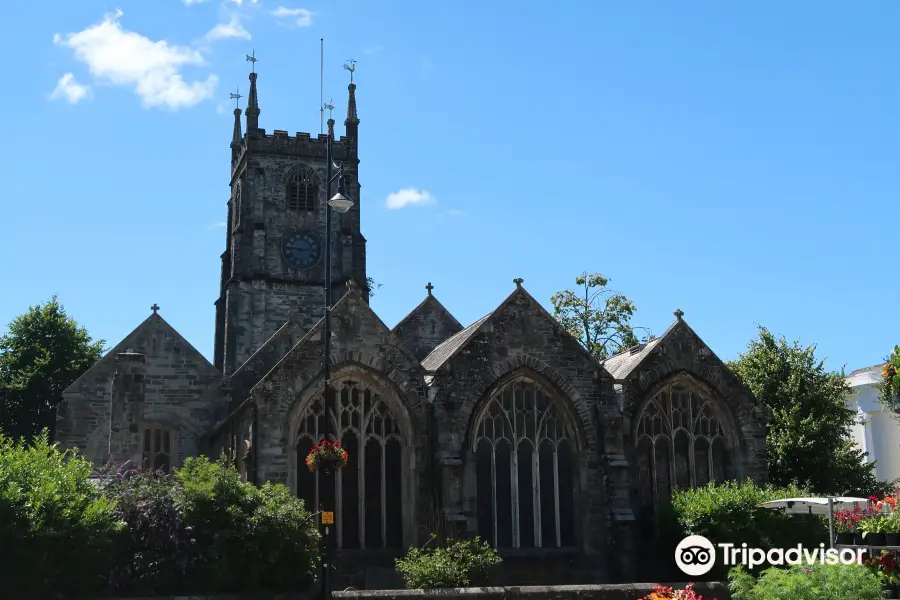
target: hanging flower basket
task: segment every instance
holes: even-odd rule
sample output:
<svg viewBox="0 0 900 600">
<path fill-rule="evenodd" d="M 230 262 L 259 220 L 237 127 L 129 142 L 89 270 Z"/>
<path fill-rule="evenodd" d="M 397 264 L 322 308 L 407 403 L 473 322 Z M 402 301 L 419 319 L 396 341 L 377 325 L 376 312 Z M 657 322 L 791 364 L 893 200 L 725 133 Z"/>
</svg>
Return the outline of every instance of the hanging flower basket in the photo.
<svg viewBox="0 0 900 600">
<path fill-rule="evenodd" d="M 324 471 L 332 471 L 343 468 L 347 465 L 349 456 L 346 450 L 341 447 L 339 441 L 330 442 L 326 440 L 322 440 L 319 444 L 313 447 L 307 456 L 305 460 L 307 467 L 311 472 Z"/>
</svg>

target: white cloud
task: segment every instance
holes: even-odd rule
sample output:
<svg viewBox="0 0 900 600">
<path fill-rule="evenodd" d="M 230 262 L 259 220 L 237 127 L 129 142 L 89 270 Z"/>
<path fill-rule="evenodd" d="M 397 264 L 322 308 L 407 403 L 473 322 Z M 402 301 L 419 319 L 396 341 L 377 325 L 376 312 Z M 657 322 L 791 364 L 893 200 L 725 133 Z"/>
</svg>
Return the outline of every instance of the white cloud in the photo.
<svg viewBox="0 0 900 600">
<path fill-rule="evenodd" d="M 181 71 L 185 66 L 202 66 L 206 63 L 199 51 L 183 46 L 170 45 L 166 40 L 154 41 L 136 32 L 124 30 L 119 22 L 124 13 L 118 9 L 115 14 L 107 15 L 98 23 L 78 32 L 54 37 L 54 43 L 72 49 L 77 59 L 85 63 L 95 79 L 113 85 L 133 88 L 145 107 L 177 109 L 193 106 L 210 97 L 215 91 L 218 81 L 216 75 L 210 75 L 204 80 L 186 82 Z"/>
<path fill-rule="evenodd" d="M 272 15 L 281 20 L 281 24 L 286 25 L 290 25 L 298 27 L 308 27 L 312 25 L 312 18 L 314 13 L 306 9 L 298 8 L 288 8 L 281 6 L 270 12 Z"/>
<path fill-rule="evenodd" d="M 233 38 L 251 40 L 251 35 L 243 26 L 237 18 L 233 18 L 227 23 L 221 23 L 212 28 L 204 37 L 205 41 L 209 42 L 217 40 Z"/>
<path fill-rule="evenodd" d="M 208 0 L 183 0 L 185 5 L 189 6 L 206 2 Z"/>
<path fill-rule="evenodd" d="M 452 217 L 457 216 L 464 216 L 467 214 L 465 211 L 456 209 L 451 209 L 441 213 L 441 216 L 448 216 Z"/>
<path fill-rule="evenodd" d="M 215 229 L 224 228 L 227 224 L 226 222 L 222 221 L 220 222 L 216 222 L 206 227 L 207 231 Z"/>
<path fill-rule="evenodd" d="M 78 83 L 72 73 L 67 73 L 60 77 L 54 90 L 50 95 L 50 99 L 54 100 L 63 99 L 70 103 L 74 104 L 89 97 L 91 93 L 90 87 L 82 84 Z"/>
<path fill-rule="evenodd" d="M 387 208 L 394 210 L 400 209 L 409 206 L 413 206 L 433 204 L 437 202 L 436 198 L 427 191 L 414 188 L 406 188 L 393 193 L 389 194 L 386 200 L 386 204 Z"/>
<path fill-rule="evenodd" d="M 259 0 L 227 0 L 230 2 L 239 6 L 240 6 L 246 3 L 255 5 L 258 4 Z"/>
<path fill-rule="evenodd" d="M 384 47 L 380 45 L 379 45 L 367 48 L 363 51 L 365 55 L 374 55 L 379 53 L 383 51 Z"/>
</svg>

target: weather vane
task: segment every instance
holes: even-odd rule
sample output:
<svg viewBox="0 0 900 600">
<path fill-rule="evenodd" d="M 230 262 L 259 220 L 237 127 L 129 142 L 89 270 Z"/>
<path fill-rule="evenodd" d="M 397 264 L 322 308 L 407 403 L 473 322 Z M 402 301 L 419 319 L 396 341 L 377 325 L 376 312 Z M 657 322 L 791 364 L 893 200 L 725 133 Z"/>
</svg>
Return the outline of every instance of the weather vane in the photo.
<svg viewBox="0 0 900 600">
<path fill-rule="evenodd" d="M 331 104 L 332 100 L 330 98 L 329 103 L 323 104 L 323 108 L 329 111 L 329 119 L 333 118 L 332 117 L 332 112 L 335 108 L 333 104 Z"/>
<path fill-rule="evenodd" d="M 353 73 L 355 72 L 356 66 L 355 66 L 357 61 L 355 59 L 351 59 L 347 61 L 350 64 L 344 64 L 343 67 L 345 70 L 349 71 L 350 75 L 350 82 L 353 83 Z"/>
<path fill-rule="evenodd" d="M 245 55 L 246 57 L 246 61 L 251 62 L 252 64 L 252 70 L 255 74 L 255 63 L 258 60 L 255 56 L 255 51 L 254 49 L 251 55 Z"/>
<path fill-rule="evenodd" d="M 236 108 L 239 108 L 239 99 L 243 97 L 239 92 L 239 87 L 238 87 L 236 92 L 234 93 L 230 93 L 230 99 L 232 99 L 236 100 Z"/>
</svg>

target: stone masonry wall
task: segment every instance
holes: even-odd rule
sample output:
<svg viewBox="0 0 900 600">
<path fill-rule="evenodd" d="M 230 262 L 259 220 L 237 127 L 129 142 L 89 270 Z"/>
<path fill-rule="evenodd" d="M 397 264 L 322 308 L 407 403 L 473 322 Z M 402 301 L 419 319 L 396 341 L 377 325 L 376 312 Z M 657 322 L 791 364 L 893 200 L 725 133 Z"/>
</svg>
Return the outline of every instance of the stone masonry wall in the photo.
<svg viewBox="0 0 900 600">
<path fill-rule="evenodd" d="M 736 429 L 737 447 L 733 449 L 735 461 L 735 476 L 739 479 L 749 478 L 761 484 L 767 477 L 767 465 L 765 445 L 765 436 L 768 411 L 762 404 L 755 400 L 697 335 L 682 321 L 669 333 L 641 366 L 640 370 L 633 373 L 626 385 L 628 401 L 624 407 L 626 429 L 629 433 L 629 451 L 633 450 L 630 432 L 644 404 L 664 385 L 673 377 L 683 373 L 710 389 L 710 395 L 719 401 L 720 407 Z"/>
<path fill-rule="evenodd" d="M 334 600 L 549 600 L 639 600 L 649 594 L 657 583 L 636 583 L 616 585 L 580 585 L 527 587 L 499 587 L 427 590 L 378 590 L 333 592 Z M 319 596 L 315 590 L 307 593 L 167 597 L 165 600 L 313 600 Z M 704 600 L 732 600 L 726 585 L 716 582 L 702 583 L 695 583 L 694 588 Z M 684 587 L 686 583 L 669 583 L 664 584 L 678 589 Z M 128 600 L 164 600 L 161 598 L 133 598 Z"/>
<path fill-rule="evenodd" d="M 293 269 L 282 256 L 282 239 L 295 232 L 308 232 L 317 239 L 323 258 L 325 253 L 326 177 L 324 157 L 317 152 L 304 152 L 303 145 L 291 146 L 297 153 L 293 155 L 266 151 L 269 138 L 250 140 L 251 149 L 245 152 L 233 180 L 235 198 L 240 192 L 240 202 L 232 201 L 237 211 L 234 222 L 239 224 L 232 232 L 230 267 L 227 286 L 225 374 L 235 371 L 291 317 L 305 331 L 322 317 L 324 304 L 325 258 L 309 269 Z M 339 299 L 345 280 L 353 277 L 361 287 L 366 281 L 365 263 L 356 259 L 364 254 L 365 241 L 359 233 L 358 187 L 354 182 L 347 191 L 358 205 L 344 215 L 332 211 L 332 253 L 333 300 Z M 317 202 L 314 211 L 291 211 L 287 204 L 287 187 L 292 175 L 310 170 L 316 172 L 319 181 Z"/>
<path fill-rule="evenodd" d="M 392 330 L 410 350 L 417 359 L 422 360 L 436 347 L 442 342 L 462 330 L 462 326 L 452 316 L 433 296 L 429 296 Z"/>
<path fill-rule="evenodd" d="M 364 298 L 354 292 L 344 297 L 335 307 L 333 315 L 333 331 L 331 360 L 334 380 L 361 378 L 376 385 L 382 394 L 388 395 L 406 412 L 411 436 L 409 480 L 412 486 L 405 493 L 409 504 L 404 516 L 407 529 L 403 537 L 411 544 L 418 543 L 415 516 L 429 500 L 430 466 L 428 416 L 421 365 L 412 357 L 367 305 Z M 291 443 L 301 412 L 311 398 L 321 394 L 323 360 L 322 327 L 321 323 L 293 348 L 274 370 L 254 387 L 250 396 L 259 407 L 258 456 L 259 480 L 284 483 L 296 493 L 294 479 L 297 468 L 303 468 Z"/>
<path fill-rule="evenodd" d="M 77 449 L 98 466 L 105 464 L 110 454 L 110 414 L 120 415 L 122 426 L 118 427 L 120 437 L 115 440 L 123 454 L 113 457 L 117 463 L 131 458 L 140 464 L 140 429 L 146 423 L 170 429 L 174 435 L 173 465 L 178 465 L 186 458 L 200 453 L 202 439 L 218 419 L 224 418 L 228 402 L 218 371 L 158 315 L 150 317 L 90 369 L 66 391 L 58 414 L 56 440 L 65 448 Z M 117 368 L 132 379 L 120 379 L 113 383 Z M 132 376 L 143 374 L 142 390 Z M 142 355 L 144 363 L 134 359 Z M 126 360 L 116 361 L 117 356 Z"/>
<path fill-rule="evenodd" d="M 520 288 L 489 317 L 480 330 L 458 354 L 437 371 L 432 386 L 437 388 L 435 403 L 436 422 L 441 424 L 437 437 L 439 459 L 443 465 L 444 508 L 453 518 L 464 517 L 470 535 L 477 534 L 474 455 L 471 448 L 470 433 L 474 418 L 487 395 L 506 376 L 518 372 L 538 377 L 564 398 L 573 414 L 582 438 L 582 447 L 576 463 L 576 530 L 582 550 L 600 580 L 607 580 L 606 567 L 619 559 L 607 554 L 607 524 L 612 509 L 606 496 L 604 472 L 601 462 L 601 442 L 596 422 L 596 410 L 603 400 L 599 383 L 601 369 L 537 302 Z"/>
</svg>

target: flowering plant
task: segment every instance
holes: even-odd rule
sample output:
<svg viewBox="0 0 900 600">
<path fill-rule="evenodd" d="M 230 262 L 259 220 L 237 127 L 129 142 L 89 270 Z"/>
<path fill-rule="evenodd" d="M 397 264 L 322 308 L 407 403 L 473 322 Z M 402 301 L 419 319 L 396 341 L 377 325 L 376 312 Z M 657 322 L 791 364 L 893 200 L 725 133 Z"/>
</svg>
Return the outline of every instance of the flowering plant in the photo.
<svg viewBox="0 0 900 600">
<path fill-rule="evenodd" d="M 319 444 L 313 447 L 308 454 L 305 460 L 308 469 L 312 472 L 324 469 L 332 469 L 343 468 L 347 465 L 349 457 L 347 451 L 342 448 L 339 441 L 330 442 L 326 440 L 322 440 Z"/>
<path fill-rule="evenodd" d="M 879 557 L 868 557 L 864 558 L 863 564 L 882 579 L 885 584 L 894 585 L 900 583 L 900 564 L 898 564 L 898 558 L 895 552 L 883 549 Z"/>
<path fill-rule="evenodd" d="M 702 600 L 702 597 L 693 590 L 693 583 L 688 583 L 686 587 L 682 590 L 674 590 L 673 588 L 664 586 L 655 586 L 650 594 L 638 600 Z"/>
<path fill-rule="evenodd" d="M 876 515 L 875 509 L 868 507 L 864 509 L 857 505 L 852 509 L 836 511 L 834 515 L 835 530 L 839 533 L 852 533 L 860 530 L 861 523 L 866 519 L 870 519 Z"/>
<path fill-rule="evenodd" d="M 893 408 L 894 404 L 894 398 L 900 395 L 900 346 L 895 346 L 890 356 L 882 367 L 881 375 L 882 379 L 880 387 L 881 395 L 881 401 L 884 406 Z"/>
</svg>

